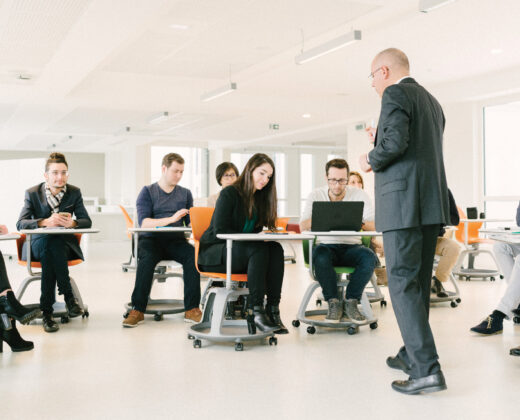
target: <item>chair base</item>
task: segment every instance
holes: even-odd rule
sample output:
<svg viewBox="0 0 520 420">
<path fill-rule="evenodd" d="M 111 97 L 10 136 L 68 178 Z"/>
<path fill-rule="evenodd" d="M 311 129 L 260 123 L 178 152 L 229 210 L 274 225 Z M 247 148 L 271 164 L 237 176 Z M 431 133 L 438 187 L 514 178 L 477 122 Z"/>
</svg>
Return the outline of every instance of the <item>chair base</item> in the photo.
<svg viewBox="0 0 520 420">
<path fill-rule="evenodd" d="M 316 331 L 316 327 L 324 327 L 338 329 L 346 329 L 349 335 L 359 332 L 359 326 L 369 325 L 372 330 L 378 328 L 377 320 L 373 312 L 366 293 L 364 291 L 361 300 L 361 308 L 366 318 L 364 323 L 358 324 L 346 319 L 338 322 L 332 322 L 324 319 L 328 311 L 324 309 L 314 310 L 307 310 L 307 307 L 316 290 L 321 287 L 318 281 L 313 281 L 306 290 L 296 318 L 291 324 L 295 327 L 299 327 L 301 322 L 309 325 L 307 332 L 313 335 Z M 338 287 L 344 288 L 348 285 L 348 281 L 338 281 Z"/>
<path fill-rule="evenodd" d="M 225 315 L 227 306 L 227 302 L 237 300 L 239 296 L 250 294 L 247 288 L 230 289 L 220 287 L 216 288 L 212 288 L 208 291 L 202 319 L 200 323 L 188 327 L 188 338 L 196 340 L 193 342 L 194 348 L 201 348 L 201 339 L 213 342 L 232 342 L 236 343 L 235 350 L 243 350 L 242 342 L 246 342 L 262 340 L 269 337 L 269 344 L 277 344 L 276 336 L 274 338 L 274 330 L 260 331 L 257 327 L 257 333 L 253 335 L 248 334 L 247 321 L 244 319 L 225 319 Z"/>
<path fill-rule="evenodd" d="M 467 248 L 462 251 L 452 273 L 461 279 L 469 280 L 472 278 L 480 278 L 484 280 L 488 278 L 493 282 L 497 276 L 503 277 L 498 269 L 494 269 L 496 270 L 475 268 L 474 263 L 475 257 L 481 254 L 489 254 L 495 263 L 495 266 L 498 268 L 498 264 L 494 255 L 491 251 L 483 249 L 479 249 L 477 245 L 468 245 Z M 467 256 L 468 258 L 468 264 L 467 268 L 463 268 L 463 262 Z"/>
<path fill-rule="evenodd" d="M 68 311 L 64 302 L 55 302 L 53 306 L 53 317 L 60 317 L 62 323 L 68 323 L 70 318 L 68 314 Z M 89 316 L 88 306 L 83 301 L 77 285 L 72 277 L 70 277 L 71 286 L 74 297 L 78 300 L 78 304 L 83 311 L 82 318 L 88 318 Z M 25 278 L 16 294 L 17 300 L 21 302 L 23 296 L 30 283 L 37 281 L 41 281 L 41 275 L 35 275 Z M 39 308 L 41 304 L 37 303 L 24 304 L 25 307 L 32 309 Z M 43 314 L 37 318 L 42 318 Z"/>
<path fill-rule="evenodd" d="M 161 321 L 163 319 L 163 315 L 175 314 L 185 312 L 184 301 L 179 299 L 149 299 L 146 310 L 145 309 L 144 314 L 150 315 L 154 315 L 154 319 L 157 321 Z M 124 315 L 125 319 L 132 308 L 132 303 L 128 302 L 125 306 L 126 312 Z"/>
<path fill-rule="evenodd" d="M 453 270 L 453 274 L 459 277 L 460 280 L 471 280 L 471 278 L 479 278 L 485 281 L 488 277 L 491 281 L 495 281 L 495 278 L 500 276 L 500 272 L 496 270 L 475 268 L 459 268 Z"/>
</svg>

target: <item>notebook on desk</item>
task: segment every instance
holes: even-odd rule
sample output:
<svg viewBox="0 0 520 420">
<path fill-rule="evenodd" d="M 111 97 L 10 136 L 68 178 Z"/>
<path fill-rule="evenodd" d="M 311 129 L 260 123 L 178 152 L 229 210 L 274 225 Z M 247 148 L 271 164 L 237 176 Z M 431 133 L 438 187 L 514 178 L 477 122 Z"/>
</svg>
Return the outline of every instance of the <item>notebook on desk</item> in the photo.
<svg viewBox="0 0 520 420">
<path fill-rule="evenodd" d="M 364 201 L 339 201 L 335 202 L 325 201 L 317 201 L 313 203 L 311 226 L 311 230 L 315 232 L 346 231 L 360 231 L 362 224 Z"/>
</svg>

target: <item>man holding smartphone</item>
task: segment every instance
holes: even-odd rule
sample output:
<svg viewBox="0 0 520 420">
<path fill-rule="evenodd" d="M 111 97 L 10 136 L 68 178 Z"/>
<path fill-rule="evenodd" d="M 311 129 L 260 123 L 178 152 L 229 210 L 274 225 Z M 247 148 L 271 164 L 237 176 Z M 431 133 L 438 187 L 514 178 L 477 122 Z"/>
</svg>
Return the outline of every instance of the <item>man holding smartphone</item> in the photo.
<svg viewBox="0 0 520 420">
<path fill-rule="evenodd" d="M 90 228 L 92 223 L 84 206 L 80 189 L 67 183 L 69 174 L 67 161 L 62 153 L 52 153 L 47 160 L 44 175 L 46 181 L 26 190 L 24 205 L 17 223 L 17 229 L 58 228 Z M 68 260 L 75 259 L 84 259 L 80 246 L 75 236 L 70 234 L 62 235 L 53 234 L 51 235 L 34 235 L 31 242 L 31 260 L 41 262 L 42 269 L 40 308 L 43 313 L 43 327 L 46 332 L 55 332 L 60 328 L 53 318 L 53 305 L 56 299 L 55 290 L 57 284 L 59 294 L 63 294 L 70 318 L 79 316 L 84 313 L 72 291 L 68 268 Z M 25 242 L 21 258 L 26 261 L 27 255 L 27 244 Z"/>
</svg>

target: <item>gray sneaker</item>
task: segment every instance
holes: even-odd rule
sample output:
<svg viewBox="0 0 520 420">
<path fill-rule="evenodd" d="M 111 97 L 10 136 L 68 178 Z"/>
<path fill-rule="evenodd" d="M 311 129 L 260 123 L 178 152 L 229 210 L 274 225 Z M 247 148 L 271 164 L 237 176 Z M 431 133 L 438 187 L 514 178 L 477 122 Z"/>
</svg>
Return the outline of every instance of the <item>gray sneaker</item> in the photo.
<svg viewBox="0 0 520 420">
<path fill-rule="evenodd" d="M 337 298 L 333 298 L 328 300 L 328 312 L 325 319 L 328 321 L 337 322 L 339 322 L 342 316 L 343 310 L 342 306 L 340 302 Z"/>
<path fill-rule="evenodd" d="M 343 304 L 344 308 L 344 313 L 345 317 L 350 319 L 351 322 L 358 324 L 363 324 L 366 320 L 365 316 L 359 311 L 358 306 L 359 303 L 357 299 L 346 299 Z"/>
</svg>

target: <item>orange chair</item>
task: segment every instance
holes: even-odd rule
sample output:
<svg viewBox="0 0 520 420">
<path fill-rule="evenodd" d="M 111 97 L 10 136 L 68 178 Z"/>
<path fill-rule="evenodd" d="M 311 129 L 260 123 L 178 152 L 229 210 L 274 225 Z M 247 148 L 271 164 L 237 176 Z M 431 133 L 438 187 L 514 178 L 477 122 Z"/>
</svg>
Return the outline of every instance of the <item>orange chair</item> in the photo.
<svg viewBox="0 0 520 420">
<path fill-rule="evenodd" d="M 495 276 L 499 276 L 503 278 L 498 270 L 474 268 L 474 263 L 475 257 L 480 254 L 489 254 L 493 259 L 498 269 L 498 265 L 494 255 L 491 251 L 479 248 L 482 243 L 493 243 L 490 240 L 479 237 L 479 230 L 482 226 L 483 222 L 477 221 L 473 222 L 471 221 L 467 223 L 467 234 L 466 231 L 466 223 L 460 222 L 455 233 L 455 238 L 465 246 L 459 257 L 459 259 L 453 270 L 453 274 L 458 275 L 460 279 L 470 280 L 472 277 L 485 279 L 489 277 L 491 281 L 495 281 Z M 466 215 L 460 207 L 457 207 L 460 219 L 467 219 Z M 468 265 L 466 269 L 462 265 L 466 256 L 468 256 Z"/>
<path fill-rule="evenodd" d="M 135 247 L 134 236 L 127 230 L 134 227 L 134 223 L 132 219 L 126 210 L 122 205 L 119 205 L 124 217 L 126 223 L 127 233 L 128 238 L 132 241 L 131 247 L 131 251 L 129 261 L 121 264 L 123 272 L 127 272 L 130 270 L 135 270 L 136 268 L 135 260 L 134 255 L 134 245 Z"/>
<path fill-rule="evenodd" d="M 22 254 L 23 246 L 26 241 L 26 234 L 18 234 L 21 236 L 16 240 L 17 248 L 18 265 L 27 267 L 29 277 L 25 278 L 16 294 L 17 298 L 20 302 L 29 284 L 35 281 L 41 281 L 41 272 L 33 272 L 32 268 L 42 268 L 41 263 L 34 261 L 30 261 L 30 256 L 28 252 L 28 261 L 22 260 Z M 89 317 L 88 306 L 83 303 L 81 295 L 77 286 L 73 278 L 71 276 L 70 279 L 71 287 L 75 298 L 77 298 L 79 305 L 84 311 L 82 318 Z M 67 309 L 64 303 L 56 302 L 53 306 L 55 316 L 61 317 L 61 322 L 65 323 L 69 322 L 69 318 Z M 74 266 L 84 262 L 81 259 L 68 260 L 68 266 Z M 38 308 L 40 304 L 25 304 L 24 306 L 31 308 Z M 82 236 L 81 234 L 74 234 L 74 235 L 80 245 Z"/>
<path fill-rule="evenodd" d="M 205 299 L 204 312 L 201 322 L 189 327 L 188 338 L 194 340 L 193 344 L 194 348 L 201 348 L 201 339 L 216 342 L 234 342 L 236 351 L 243 351 L 243 342 L 262 339 L 269 337 L 269 344 L 278 344 L 273 331 L 262 332 L 257 329 L 257 333 L 253 335 L 248 334 L 246 319 L 226 319 L 225 315 L 228 302 L 235 301 L 241 296 L 249 294 L 248 288 L 242 287 L 238 288 L 238 283 L 247 282 L 247 274 L 232 274 L 230 283 L 226 283 L 226 287 L 208 287 L 204 293 Z M 225 273 L 205 272 L 201 271 L 198 266 L 198 256 L 200 248 L 200 239 L 210 224 L 214 209 L 209 207 L 191 207 L 190 215 L 195 251 L 195 261 L 196 267 L 200 274 L 209 278 L 211 283 L 212 279 L 226 280 L 227 276 Z"/>
<path fill-rule="evenodd" d="M 296 263 L 296 252 L 291 242 L 285 241 L 279 241 L 282 246 L 284 250 L 284 261 L 289 261 L 292 263 Z M 281 218 L 277 218 L 275 225 L 278 231 L 278 232 L 289 233 L 295 233 L 293 232 L 288 232 L 287 228 L 290 218 L 288 217 Z M 289 247 L 291 251 L 290 253 L 285 252 L 287 247 Z"/>
</svg>

